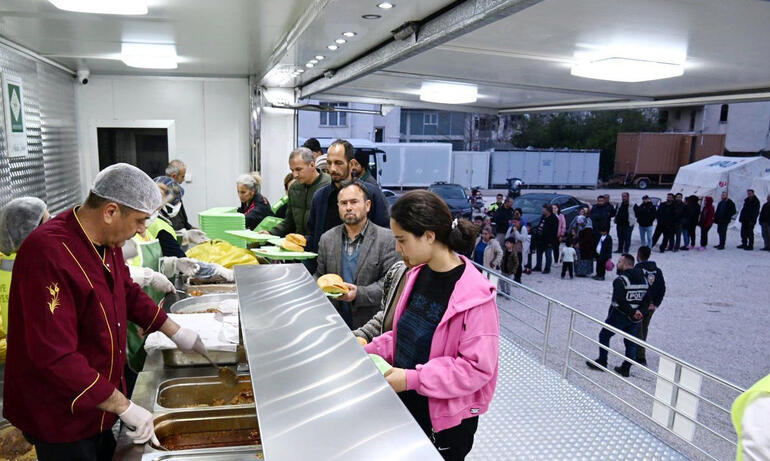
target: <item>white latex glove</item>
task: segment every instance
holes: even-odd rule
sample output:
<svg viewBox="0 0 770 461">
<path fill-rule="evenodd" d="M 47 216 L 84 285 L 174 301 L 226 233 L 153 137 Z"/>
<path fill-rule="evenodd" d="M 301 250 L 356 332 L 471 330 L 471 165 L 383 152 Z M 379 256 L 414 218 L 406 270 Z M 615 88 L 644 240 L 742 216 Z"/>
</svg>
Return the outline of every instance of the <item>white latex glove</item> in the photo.
<svg viewBox="0 0 770 461">
<path fill-rule="evenodd" d="M 207 351 L 199 335 L 195 332 L 187 328 L 181 327 L 170 339 L 175 343 L 180 350 L 186 353 L 197 352 L 202 354 L 207 352 Z"/>
<path fill-rule="evenodd" d="M 181 231 L 182 241 L 182 245 L 197 244 L 203 243 L 210 240 L 209 239 L 204 232 L 198 229 L 192 229 L 188 230 L 184 229 Z"/>
<path fill-rule="evenodd" d="M 118 415 L 121 420 L 130 430 L 126 432 L 135 444 L 143 444 L 151 440 L 156 446 L 160 445 L 154 433 L 153 415 L 147 410 L 137 405 L 131 401 L 128 408 L 122 413 Z"/>
<path fill-rule="evenodd" d="M 196 260 L 189 258 L 164 257 L 160 259 L 160 272 L 169 278 L 175 277 L 179 273 L 187 277 L 193 277 L 200 269 L 200 268 Z"/>
<path fill-rule="evenodd" d="M 171 293 L 175 292 L 175 288 L 168 278 L 162 274 L 158 272 L 150 270 L 151 271 L 149 284 L 155 289 L 161 291 L 165 293 Z"/>
<path fill-rule="evenodd" d="M 228 282 L 233 282 L 234 278 L 233 269 L 228 269 L 218 264 L 215 264 L 215 274 L 223 278 Z"/>
</svg>

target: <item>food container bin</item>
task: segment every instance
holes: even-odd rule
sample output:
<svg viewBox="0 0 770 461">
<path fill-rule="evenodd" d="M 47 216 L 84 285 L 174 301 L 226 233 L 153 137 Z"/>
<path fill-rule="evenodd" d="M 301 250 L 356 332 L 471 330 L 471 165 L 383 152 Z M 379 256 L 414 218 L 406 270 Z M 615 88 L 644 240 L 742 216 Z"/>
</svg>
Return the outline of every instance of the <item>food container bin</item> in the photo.
<svg viewBox="0 0 770 461">
<path fill-rule="evenodd" d="M 219 449 L 226 447 L 252 446 L 256 449 L 261 450 L 261 442 L 255 408 L 231 408 L 211 410 L 192 410 L 166 413 L 154 419 L 155 434 L 160 443 L 160 447 L 153 444 L 152 448 L 159 450 L 165 449 L 169 451 Z"/>
<path fill-rule="evenodd" d="M 188 295 L 195 297 L 208 294 L 223 293 L 236 293 L 236 284 L 205 284 L 203 285 L 188 285 L 185 290 Z"/>
<path fill-rule="evenodd" d="M 155 402 L 156 410 L 168 410 L 224 407 L 229 408 L 255 408 L 250 375 L 239 375 L 237 385 L 232 387 L 225 384 L 216 376 L 179 378 L 166 380 L 159 384 Z"/>
<path fill-rule="evenodd" d="M 186 353 L 176 349 L 167 349 L 162 351 L 163 362 L 165 366 L 173 368 L 183 367 L 204 366 L 212 366 L 204 357 L 197 353 Z M 207 353 L 214 363 L 221 365 L 236 365 L 238 362 L 238 355 L 237 351 L 217 351 L 209 350 Z"/>
<path fill-rule="evenodd" d="M 222 302 L 228 300 L 237 300 L 237 294 L 233 293 L 218 293 L 214 294 L 206 294 L 199 296 L 194 296 L 180 300 L 170 306 L 170 312 L 176 314 L 204 313 L 211 309 L 217 309 Z"/>
</svg>

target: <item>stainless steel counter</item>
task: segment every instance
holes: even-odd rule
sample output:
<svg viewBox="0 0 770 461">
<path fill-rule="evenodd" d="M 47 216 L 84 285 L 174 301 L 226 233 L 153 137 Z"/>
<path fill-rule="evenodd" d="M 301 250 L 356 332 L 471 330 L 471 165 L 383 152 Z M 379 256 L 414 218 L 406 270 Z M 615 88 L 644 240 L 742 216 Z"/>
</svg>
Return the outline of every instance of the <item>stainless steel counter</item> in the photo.
<svg viewBox="0 0 770 461">
<path fill-rule="evenodd" d="M 240 266 L 235 268 L 241 314 L 241 326 L 251 374 L 265 460 L 270 461 L 294 461 L 300 459 L 434 460 L 441 460 L 438 453 L 379 372 L 303 265 L 299 264 Z"/>
</svg>

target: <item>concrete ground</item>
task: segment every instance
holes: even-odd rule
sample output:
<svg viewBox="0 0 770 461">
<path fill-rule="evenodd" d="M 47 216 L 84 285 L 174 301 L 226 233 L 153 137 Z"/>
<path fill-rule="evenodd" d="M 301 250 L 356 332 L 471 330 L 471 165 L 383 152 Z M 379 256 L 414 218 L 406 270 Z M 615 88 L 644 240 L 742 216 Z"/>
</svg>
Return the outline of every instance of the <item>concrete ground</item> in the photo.
<svg viewBox="0 0 770 461">
<path fill-rule="evenodd" d="M 770 253 L 757 250 L 750 252 L 735 248 L 740 243 L 738 229 L 729 229 L 726 251 L 714 250 L 717 236 L 715 226 L 709 234 L 709 246 L 706 251 L 654 252 L 652 258 L 664 272 L 668 290 L 663 303 L 652 319 L 648 342 L 668 353 L 745 389 L 770 372 L 770 355 L 768 349 L 770 326 Z M 605 320 L 610 301 L 613 277 L 608 274 L 605 281 L 595 281 L 588 278 L 560 279 L 561 266 L 556 266 L 549 274 L 533 273 L 522 277 L 523 284 L 600 320 Z M 571 354 L 570 364 L 578 371 L 640 408 L 649 410 L 652 404 L 650 399 L 626 384 L 613 373 L 603 373 L 587 369 L 579 356 Z M 541 345 L 543 336 L 523 324 L 522 320 L 544 329 L 544 319 L 518 303 L 499 298 L 501 308 L 512 315 L 502 313 L 501 322 L 502 327 Z M 568 313 L 556 309 L 551 325 L 547 361 L 549 366 L 561 370 L 564 363 L 569 322 Z M 696 443 L 717 459 L 728 459 L 734 455 L 725 444 L 699 429 L 695 437 Z M 733 435 L 729 419 L 707 405 L 700 405 L 698 419 L 724 434 Z M 737 393 L 711 382 L 704 382 L 702 393 L 728 410 Z M 630 382 L 653 394 L 656 379 L 644 370 L 634 366 Z M 596 358 L 599 348 L 584 338 L 576 336 L 573 346 L 588 357 Z M 576 329 L 590 338 L 597 339 L 599 327 L 580 318 L 576 323 Z M 590 203 L 604 190 L 559 190 Z M 545 303 L 533 296 L 514 290 L 513 294 L 521 301 L 544 312 Z M 643 191 L 631 190 L 631 199 L 635 202 L 645 194 L 665 198 L 666 189 Z M 615 336 L 610 343 L 614 349 L 623 354 L 623 342 Z M 657 369 L 659 359 L 656 353 L 648 353 L 650 368 Z M 635 228 L 631 248 L 633 255 L 640 244 L 639 234 Z M 614 203 L 619 201 L 622 189 L 607 189 Z M 619 356 L 610 355 L 610 370 L 622 360 Z M 589 387 L 595 387 L 572 372 L 573 379 L 581 380 Z M 623 407 L 615 398 L 608 396 L 604 399 Z M 762 248 L 761 238 L 757 236 L 756 248 Z M 491 202 L 496 191 L 484 196 Z M 635 420 L 643 419 L 637 414 L 629 414 Z M 687 451 L 693 457 L 701 457 L 698 453 Z M 541 354 L 533 346 L 531 352 Z M 614 227 L 611 236 L 616 239 Z"/>
</svg>

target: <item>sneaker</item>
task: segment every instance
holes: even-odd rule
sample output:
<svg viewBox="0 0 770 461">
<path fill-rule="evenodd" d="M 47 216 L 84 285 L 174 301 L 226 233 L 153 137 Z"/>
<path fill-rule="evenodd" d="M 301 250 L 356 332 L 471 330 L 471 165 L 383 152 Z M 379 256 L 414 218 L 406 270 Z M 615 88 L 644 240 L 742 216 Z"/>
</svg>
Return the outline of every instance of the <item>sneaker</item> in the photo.
<svg viewBox="0 0 770 461">
<path fill-rule="evenodd" d="M 595 362 L 599 364 L 600 365 L 597 365 L 592 362 L 588 360 L 585 362 L 588 367 L 595 370 L 605 371 L 607 367 L 607 364 L 596 359 Z"/>
<path fill-rule="evenodd" d="M 624 377 L 629 377 L 630 375 L 630 367 L 617 366 L 613 368 L 617 373 Z"/>
</svg>

